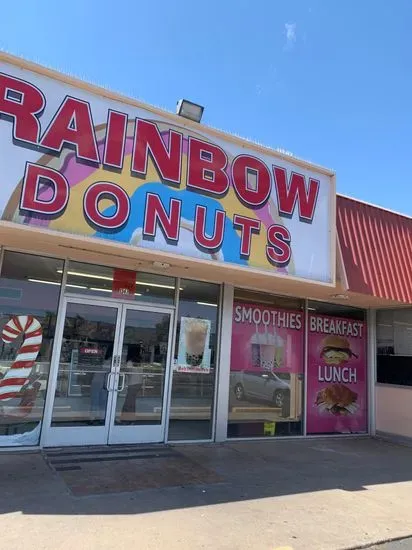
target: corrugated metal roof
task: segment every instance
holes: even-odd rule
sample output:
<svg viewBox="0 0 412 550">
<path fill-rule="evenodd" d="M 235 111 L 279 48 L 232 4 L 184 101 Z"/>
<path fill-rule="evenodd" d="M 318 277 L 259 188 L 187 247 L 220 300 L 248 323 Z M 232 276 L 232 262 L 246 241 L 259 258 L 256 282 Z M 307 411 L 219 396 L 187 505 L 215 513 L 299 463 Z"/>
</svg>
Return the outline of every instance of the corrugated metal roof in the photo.
<svg viewBox="0 0 412 550">
<path fill-rule="evenodd" d="M 380 208 L 345 197 L 337 196 L 337 231 L 348 284 L 348 290 L 358 293 L 367 294 L 386 299 L 412 304 L 412 219 Z"/>
</svg>

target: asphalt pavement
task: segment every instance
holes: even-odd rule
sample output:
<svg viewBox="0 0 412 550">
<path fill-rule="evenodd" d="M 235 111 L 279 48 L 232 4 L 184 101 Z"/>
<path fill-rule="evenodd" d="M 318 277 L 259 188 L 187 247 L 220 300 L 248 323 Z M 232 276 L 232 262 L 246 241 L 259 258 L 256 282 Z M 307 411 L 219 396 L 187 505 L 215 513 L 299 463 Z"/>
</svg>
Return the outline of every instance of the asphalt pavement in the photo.
<svg viewBox="0 0 412 550">
<path fill-rule="evenodd" d="M 367 550 L 412 550 L 412 538 L 407 538 L 402 540 L 394 541 L 390 542 L 379 545 L 375 545 L 368 548 Z"/>
</svg>

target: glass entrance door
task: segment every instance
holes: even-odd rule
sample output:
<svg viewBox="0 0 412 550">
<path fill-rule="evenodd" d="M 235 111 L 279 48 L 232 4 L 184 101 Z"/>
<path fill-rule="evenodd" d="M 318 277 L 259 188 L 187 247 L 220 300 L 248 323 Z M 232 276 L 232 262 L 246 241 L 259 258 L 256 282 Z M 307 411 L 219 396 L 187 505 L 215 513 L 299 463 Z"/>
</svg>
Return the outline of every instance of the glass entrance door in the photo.
<svg viewBox="0 0 412 550">
<path fill-rule="evenodd" d="M 143 310 L 134 308 L 124 307 L 122 313 L 122 320 L 120 330 L 121 335 L 115 375 L 115 382 L 112 421 L 109 432 L 109 444 L 164 441 L 165 423 L 166 419 L 165 406 L 169 376 L 171 337 L 171 313 L 157 308 Z"/>
<path fill-rule="evenodd" d="M 64 318 L 57 336 L 60 342 L 60 353 L 52 383 L 53 403 L 49 412 L 44 442 L 45 446 L 82 445 L 151 442 L 160 442 L 164 440 L 166 415 L 165 406 L 170 375 L 172 311 L 160 308 L 137 306 L 106 301 L 67 298 L 64 305 Z"/>
</svg>

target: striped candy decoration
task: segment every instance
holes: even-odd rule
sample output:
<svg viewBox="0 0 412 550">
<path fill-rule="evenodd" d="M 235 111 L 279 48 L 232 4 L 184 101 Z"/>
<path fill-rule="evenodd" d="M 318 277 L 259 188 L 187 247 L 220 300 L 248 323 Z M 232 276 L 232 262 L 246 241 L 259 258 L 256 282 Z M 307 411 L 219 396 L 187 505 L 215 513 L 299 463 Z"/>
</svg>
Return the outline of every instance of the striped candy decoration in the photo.
<svg viewBox="0 0 412 550">
<path fill-rule="evenodd" d="M 21 315 L 19 316 L 14 316 L 4 325 L 2 333 L 2 340 L 6 343 L 10 343 L 21 334 L 25 335 L 23 342 L 19 349 L 15 360 L 0 382 L 0 400 L 7 400 L 19 396 L 22 388 L 29 378 L 34 364 L 41 347 L 42 339 L 42 328 L 40 323 L 37 319 L 30 315 Z"/>
</svg>

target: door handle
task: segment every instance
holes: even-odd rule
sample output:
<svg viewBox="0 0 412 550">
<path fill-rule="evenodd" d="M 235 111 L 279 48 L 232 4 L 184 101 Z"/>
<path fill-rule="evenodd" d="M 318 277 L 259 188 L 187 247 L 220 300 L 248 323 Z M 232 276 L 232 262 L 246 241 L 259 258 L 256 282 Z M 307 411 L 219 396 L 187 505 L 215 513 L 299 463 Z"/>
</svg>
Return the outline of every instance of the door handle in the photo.
<svg viewBox="0 0 412 550">
<path fill-rule="evenodd" d="M 112 372 L 109 372 L 106 377 L 105 385 L 104 389 L 109 392 L 112 391 L 113 391 L 113 388 L 111 386 L 111 378 L 113 374 Z"/>
<path fill-rule="evenodd" d="M 121 376 L 121 386 L 117 388 L 117 392 L 119 392 L 123 391 L 125 386 L 126 376 L 124 373 L 119 373 L 119 382 Z"/>
</svg>

